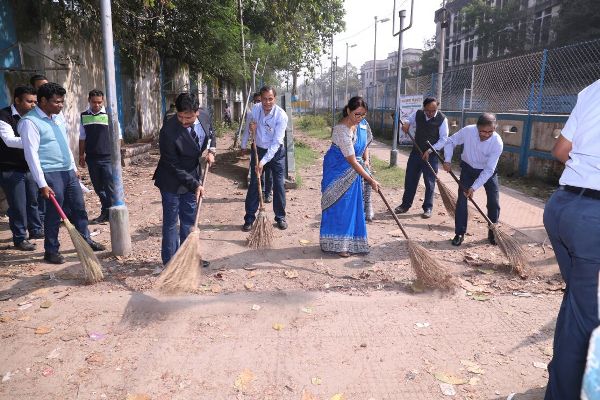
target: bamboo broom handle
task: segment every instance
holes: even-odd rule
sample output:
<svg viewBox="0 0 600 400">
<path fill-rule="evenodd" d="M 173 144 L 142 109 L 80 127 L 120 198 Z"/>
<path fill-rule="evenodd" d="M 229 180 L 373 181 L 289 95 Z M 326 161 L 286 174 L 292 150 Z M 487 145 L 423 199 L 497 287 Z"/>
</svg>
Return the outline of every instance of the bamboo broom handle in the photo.
<svg viewBox="0 0 600 400">
<path fill-rule="evenodd" d="M 422 157 L 424 153 L 420 147 L 416 142 L 415 138 L 408 132 L 405 133 L 409 136 L 414 145 L 421 155 Z M 429 168 L 436 178 L 436 179 L 440 179 L 437 176 L 437 174 L 427 159 L 426 163 Z M 399 121 L 402 126 L 404 125 L 400 119 L 399 120 Z"/>
<path fill-rule="evenodd" d="M 200 210 L 203 200 L 203 196 L 200 196 L 197 203 L 197 207 L 194 224 L 194 229 L 197 228 L 199 222 L 200 214 Z M 202 181 L 200 185 L 204 187 L 208 173 L 208 169 L 209 169 L 208 163 L 205 163 L 205 167 L 204 172 L 202 179 Z"/>
<path fill-rule="evenodd" d="M 394 212 L 391 207 L 381 190 L 378 191 L 378 192 L 389 211 L 398 225 L 404 236 L 406 240 L 410 240 L 409 239 L 408 235 L 403 226 Z"/>
<path fill-rule="evenodd" d="M 260 210 L 264 210 L 264 203 L 262 191 L 261 176 L 257 174 L 255 169 L 255 173 L 257 176 L 258 188 L 259 196 L 259 200 Z M 252 146 L 255 158 L 255 167 L 257 166 L 259 162 L 257 149 L 255 141 L 255 133 L 253 136 L 253 141 Z"/>
<path fill-rule="evenodd" d="M 484 217 L 488 224 L 490 226 L 495 225 L 494 224 L 483 211 L 475 201 L 472 197 L 468 198 L 475 207 L 483 217 Z M 461 184 L 460 181 L 451 169 L 449 172 L 459 186 L 459 189 L 464 192 L 465 190 Z M 444 163 L 444 159 L 442 157 L 433 147 L 429 141 L 427 141 L 428 146 L 429 146 L 439 159 L 442 163 Z"/>
<path fill-rule="evenodd" d="M 63 210 L 58 203 L 54 195 L 50 193 L 49 198 L 51 200 L 55 207 L 59 215 L 63 221 L 68 220 L 67 216 L 66 215 Z"/>
</svg>

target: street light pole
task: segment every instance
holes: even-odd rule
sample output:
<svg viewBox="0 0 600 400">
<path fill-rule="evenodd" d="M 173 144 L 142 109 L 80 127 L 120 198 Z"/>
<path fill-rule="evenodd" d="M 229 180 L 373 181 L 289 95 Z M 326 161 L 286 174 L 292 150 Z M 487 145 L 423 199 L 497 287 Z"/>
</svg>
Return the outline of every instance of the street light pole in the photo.
<svg viewBox="0 0 600 400">
<path fill-rule="evenodd" d="M 106 92 L 106 108 L 109 124 L 109 131 L 112 143 L 111 151 L 112 176 L 114 187 L 112 202 L 113 206 L 109 210 L 109 218 L 112 254 L 119 256 L 125 256 L 129 254 L 132 248 L 129 230 L 129 219 L 128 210 L 124 201 L 124 192 L 122 180 L 122 173 L 120 147 L 120 133 L 117 109 L 116 82 L 115 72 L 114 53 L 111 7 L 110 0 L 101 0 L 100 4 L 103 41 L 104 65 Z"/>
<path fill-rule="evenodd" d="M 392 143 L 392 149 L 390 155 L 390 166 L 397 166 L 398 160 L 397 142 L 399 137 L 399 127 L 401 104 L 401 73 L 403 57 L 402 58 L 403 36 L 403 32 L 411 28 L 412 27 L 414 4 L 414 0 L 411 0 L 411 8 L 410 23 L 405 29 L 404 24 L 404 19 L 406 16 L 406 10 L 399 11 L 400 28 L 397 33 L 393 32 L 394 35 L 399 37 L 398 44 L 397 67 L 397 79 L 395 103 L 394 124 Z M 394 0 L 394 13 L 395 15 L 396 2 Z M 394 21 L 393 31 L 395 30 L 395 19 Z"/>
<path fill-rule="evenodd" d="M 436 98 L 439 105 L 442 99 L 443 79 L 445 59 L 445 40 L 447 21 L 446 22 L 447 15 L 445 7 L 446 0 L 443 0 L 441 17 L 440 24 L 440 54 L 438 62 L 438 74 L 437 89 Z"/>
<path fill-rule="evenodd" d="M 374 91 L 373 98 L 374 100 L 372 106 L 375 110 L 377 106 L 376 104 L 377 90 L 376 69 L 377 55 L 376 51 L 377 41 L 377 26 L 378 22 L 383 23 L 389 21 L 389 18 L 385 18 L 380 20 L 379 21 L 377 15 L 374 18 L 374 46 L 373 69 L 373 73 L 372 86 Z"/>
<path fill-rule="evenodd" d="M 344 104 L 347 104 L 348 100 L 348 49 L 351 48 L 358 46 L 356 44 L 348 45 L 350 44 L 346 43 L 346 56 L 345 75 L 345 91 Z"/>
</svg>

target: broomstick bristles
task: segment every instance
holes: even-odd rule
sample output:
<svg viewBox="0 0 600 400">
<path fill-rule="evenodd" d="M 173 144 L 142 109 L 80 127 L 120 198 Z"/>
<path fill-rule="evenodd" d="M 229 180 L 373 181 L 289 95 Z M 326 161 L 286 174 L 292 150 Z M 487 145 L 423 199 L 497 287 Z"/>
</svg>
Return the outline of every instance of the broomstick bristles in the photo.
<svg viewBox="0 0 600 400">
<path fill-rule="evenodd" d="M 266 212 L 263 208 L 259 212 L 257 217 L 252 226 L 247 245 L 252 249 L 271 248 L 272 246 L 273 232 L 273 228 L 272 224 L 269 220 Z"/>
<path fill-rule="evenodd" d="M 66 227 L 78 256 L 78 257 L 83 268 L 84 278 L 87 283 L 96 283 L 104 279 L 101 265 L 98 259 L 88 243 L 77 230 L 74 225 L 67 220 L 63 220 Z"/>
<path fill-rule="evenodd" d="M 440 180 L 438 178 L 437 182 L 441 198 L 444 206 L 447 212 L 451 217 L 455 217 L 456 209 L 457 198 L 453 191 Z"/>
<path fill-rule="evenodd" d="M 529 266 L 527 256 L 518 241 L 501 229 L 497 224 L 493 224 L 490 229 L 493 231 L 495 239 L 502 252 L 506 255 L 511 265 L 512 270 L 522 278 L 526 278 L 527 276 L 526 270 Z"/>
<path fill-rule="evenodd" d="M 199 275 L 199 266 L 202 261 L 200 250 L 200 234 L 198 230 L 194 229 L 179 248 L 160 275 L 155 286 L 163 293 L 172 294 L 179 292 L 192 292 L 196 290 L 198 286 Z"/>
<path fill-rule="evenodd" d="M 408 239 L 407 242 L 411 265 L 419 281 L 423 283 L 424 286 L 448 291 L 452 290 L 456 286 L 456 282 L 452 275 L 430 255 L 426 249 L 418 243 Z"/>
</svg>

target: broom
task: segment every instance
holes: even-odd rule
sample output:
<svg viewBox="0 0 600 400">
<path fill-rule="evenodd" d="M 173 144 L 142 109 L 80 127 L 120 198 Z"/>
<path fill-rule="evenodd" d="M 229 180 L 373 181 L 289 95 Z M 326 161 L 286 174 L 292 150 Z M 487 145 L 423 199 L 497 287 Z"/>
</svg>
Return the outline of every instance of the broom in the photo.
<svg viewBox="0 0 600 400">
<path fill-rule="evenodd" d="M 69 234 L 83 269 L 85 281 L 88 283 L 95 283 L 100 281 L 104 278 L 100 262 L 87 242 L 68 219 L 64 212 L 58 203 L 54 195 L 50 194 L 49 198 L 53 203 Z"/>
<path fill-rule="evenodd" d="M 428 161 L 425 162 L 429 168 L 434 175 L 436 180 L 442 201 L 446 210 L 451 217 L 455 217 L 456 205 L 457 199 L 453 191 L 448 188 L 439 178 L 436 172 Z M 423 156 L 424 153 L 421 149 L 412 135 L 408 132 L 405 133 L 408 135 L 421 156 Z M 401 120 L 400 122 L 403 126 L 404 125 Z"/>
<path fill-rule="evenodd" d="M 478 211 L 484 218 L 488 224 L 489 229 L 493 232 L 496 241 L 502 252 L 505 254 L 509 261 L 514 272 L 518 274 L 522 278 L 527 278 L 526 270 L 529 266 L 526 253 L 523 250 L 519 243 L 511 236 L 505 232 L 496 224 L 492 222 L 475 201 L 472 197 L 468 198 Z M 465 191 L 458 178 L 453 171 L 449 171 L 450 175 L 452 176 L 459 186 L 459 190 Z M 443 164 L 444 161 L 441 156 L 428 141 L 428 145 Z"/>
<path fill-rule="evenodd" d="M 252 226 L 247 245 L 252 249 L 269 248 L 272 246 L 273 228 L 269 220 L 265 209 L 260 175 L 255 172 L 258 184 L 259 204 L 259 212 L 257 217 Z M 258 155 L 255 141 L 253 140 L 252 146 L 255 158 L 255 163 L 258 164 Z"/>
<path fill-rule="evenodd" d="M 449 272 L 432 257 L 424 247 L 410 239 L 406 231 L 380 189 L 379 193 L 388 210 L 393 217 L 404 236 L 407 242 L 408 249 L 411 262 L 411 266 L 420 282 L 425 286 L 432 288 L 436 288 L 444 290 L 450 290 L 456 285 L 456 281 Z"/>
<path fill-rule="evenodd" d="M 199 266 L 202 262 L 200 248 L 200 233 L 198 226 L 201 206 L 204 198 L 200 197 L 197 203 L 197 207 L 194 224 L 190 232 L 185 240 L 178 249 L 158 278 L 156 285 L 160 292 L 172 294 L 179 292 L 192 292 L 198 287 L 199 273 Z M 206 165 L 201 184 L 204 188 L 208 171 L 208 165 Z"/>
</svg>

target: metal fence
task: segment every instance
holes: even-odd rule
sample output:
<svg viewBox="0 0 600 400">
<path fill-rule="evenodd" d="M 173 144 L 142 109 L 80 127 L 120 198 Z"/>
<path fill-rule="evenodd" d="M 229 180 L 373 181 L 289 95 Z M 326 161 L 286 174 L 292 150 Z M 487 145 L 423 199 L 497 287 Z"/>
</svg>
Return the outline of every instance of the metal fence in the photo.
<svg viewBox="0 0 600 400">
<path fill-rule="evenodd" d="M 553 49 L 548 49 L 516 57 L 449 70 L 443 75 L 442 107 L 447 110 L 462 110 L 504 112 L 569 113 L 575 105 L 578 92 L 600 78 L 600 39 Z M 437 74 L 429 75 L 406 79 L 404 87 L 405 94 L 429 96 L 436 92 Z M 395 84 L 391 90 L 395 94 Z"/>
</svg>

